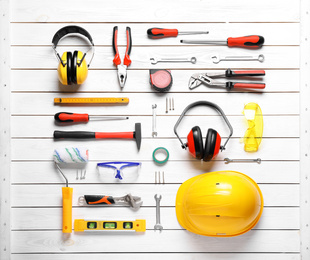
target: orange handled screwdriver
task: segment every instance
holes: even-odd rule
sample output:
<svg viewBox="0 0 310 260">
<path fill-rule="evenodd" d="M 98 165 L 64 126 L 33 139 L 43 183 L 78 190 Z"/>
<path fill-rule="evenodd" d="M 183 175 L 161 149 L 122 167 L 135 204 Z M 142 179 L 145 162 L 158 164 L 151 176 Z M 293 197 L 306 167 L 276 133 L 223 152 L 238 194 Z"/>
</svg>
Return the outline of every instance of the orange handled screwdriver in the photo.
<svg viewBox="0 0 310 260">
<path fill-rule="evenodd" d="M 83 122 L 88 122 L 90 119 L 95 120 L 125 120 L 130 118 L 128 117 L 115 117 L 97 116 L 93 116 L 90 118 L 88 114 L 81 114 L 65 112 L 60 112 L 54 115 L 55 122 L 64 123 Z"/>
<path fill-rule="evenodd" d="M 179 41 L 182 43 L 195 44 L 209 44 L 222 45 L 226 45 L 230 47 L 235 47 L 254 48 L 261 48 L 264 43 L 264 37 L 257 35 L 250 35 L 252 36 L 234 37 L 236 38 L 230 37 L 226 40 L 228 41 L 205 41 L 197 40 L 199 41 L 191 40 L 183 40 Z"/>
<path fill-rule="evenodd" d="M 183 31 L 181 32 L 176 29 L 172 29 L 156 28 L 151 28 L 147 30 L 148 37 L 152 39 L 157 39 L 169 37 L 177 37 L 178 35 L 182 35 L 199 34 L 207 34 L 210 32 L 206 31 Z"/>
</svg>

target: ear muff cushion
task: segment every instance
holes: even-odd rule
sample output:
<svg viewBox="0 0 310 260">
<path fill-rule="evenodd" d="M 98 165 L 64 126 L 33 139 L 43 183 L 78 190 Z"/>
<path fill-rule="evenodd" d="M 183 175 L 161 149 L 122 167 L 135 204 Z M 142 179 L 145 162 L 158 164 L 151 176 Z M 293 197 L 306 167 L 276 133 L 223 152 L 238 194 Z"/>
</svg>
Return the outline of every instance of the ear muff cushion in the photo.
<svg viewBox="0 0 310 260">
<path fill-rule="evenodd" d="M 61 62 L 59 62 L 57 72 L 58 70 L 58 78 L 60 82 L 64 85 L 68 85 L 67 74 L 67 52 L 64 52 L 62 55 L 61 60 L 63 61 L 63 65 Z"/>
<path fill-rule="evenodd" d="M 190 153 L 194 158 L 201 159 L 203 158 L 203 143 L 201 131 L 199 127 L 198 126 L 194 126 L 188 135 L 187 138 L 187 144 Z"/>
<path fill-rule="evenodd" d="M 70 85 L 72 84 L 71 72 L 72 66 L 72 54 L 71 52 L 67 52 L 67 84 Z"/>
<path fill-rule="evenodd" d="M 76 84 L 80 85 L 81 84 L 86 80 L 88 73 L 88 67 L 85 57 L 83 60 L 84 53 L 80 51 L 79 50 L 77 54 L 76 67 Z M 79 66 L 77 65 L 80 64 Z M 82 63 L 81 61 L 82 59 Z"/>
<path fill-rule="evenodd" d="M 215 151 L 217 140 L 218 134 L 215 130 L 210 128 L 207 133 L 205 147 L 204 152 L 203 161 L 211 161 L 215 154 L 216 154 L 219 152 L 215 153 Z M 218 149 L 219 151 L 219 148 Z"/>
<path fill-rule="evenodd" d="M 72 59 L 71 78 L 73 84 L 77 84 L 77 61 L 78 51 L 74 51 Z"/>
</svg>

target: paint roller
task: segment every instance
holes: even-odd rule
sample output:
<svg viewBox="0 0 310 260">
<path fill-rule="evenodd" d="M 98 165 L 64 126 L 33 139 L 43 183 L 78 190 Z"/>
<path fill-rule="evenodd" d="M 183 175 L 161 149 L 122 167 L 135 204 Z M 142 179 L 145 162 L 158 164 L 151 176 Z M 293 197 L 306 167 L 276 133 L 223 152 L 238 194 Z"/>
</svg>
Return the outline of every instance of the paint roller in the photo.
<svg viewBox="0 0 310 260">
<path fill-rule="evenodd" d="M 64 178 L 66 182 L 66 187 L 62 188 L 63 213 L 63 227 L 62 229 L 63 233 L 72 233 L 72 202 L 73 188 L 68 187 L 68 180 L 60 168 L 59 164 L 73 164 L 71 163 L 79 164 L 83 164 L 88 162 L 88 149 L 81 147 L 78 148 L 74 147 L 68 147 L 64 148 L 55 149 L 53 156 L 55 164 L 57 168 Z"/>
</svg>

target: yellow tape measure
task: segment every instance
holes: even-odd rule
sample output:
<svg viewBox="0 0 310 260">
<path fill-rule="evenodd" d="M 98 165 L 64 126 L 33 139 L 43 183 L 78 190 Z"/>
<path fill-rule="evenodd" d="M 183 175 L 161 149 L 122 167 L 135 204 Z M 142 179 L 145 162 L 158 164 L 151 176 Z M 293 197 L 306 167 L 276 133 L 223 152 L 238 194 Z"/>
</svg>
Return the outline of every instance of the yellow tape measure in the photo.
<svg viewBox="0 0 310 260">
<path fill-rule="evenodd" d="M 93 231 L 128 231 L 145 232 L 146 228 L 146 220 L 140 219 L 132 221 L 121 221 L 99 220 L 93 220 L 75 219 L 74 224 L 74 231 L 76 232 Z"/>
<path fill-rule="evenodd" d="M 128 104 L 129 102 L 129 98 L 115 98 L 111 97 L 105 98 L 96 98 L 90 97 L 92 98 L 54 98 L 54 103 L 57 104 Z"/>
</svg>

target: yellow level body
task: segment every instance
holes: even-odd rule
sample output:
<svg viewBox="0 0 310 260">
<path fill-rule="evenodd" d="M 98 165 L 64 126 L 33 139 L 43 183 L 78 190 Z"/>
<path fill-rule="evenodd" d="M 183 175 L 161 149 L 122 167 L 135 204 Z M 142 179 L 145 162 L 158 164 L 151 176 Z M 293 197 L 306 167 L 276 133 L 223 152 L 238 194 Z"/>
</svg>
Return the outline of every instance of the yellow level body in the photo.
<svg viewBox="0 0 310 260">
<path fill-rule="evenodd" d="M 75 219 L 74 224 L 74 231 L 76 232 L 93 231 L 128 231 L 145 232 L 146 228 L 146 220 L 142 219 L 134 220 L 135 221 L 129 220 L 119 221 L 118 219 L 117 221 L 111 220 L 93 220 Z"/>
<path fill-rule="evenodd" d="M 115 97 L 99 98 L 92 97 L 88 98 L 54 98 L 54 103 L 57 104 L 128 104 L 129 102 L 129 98 L 113 98 Z"/>
</svg>

